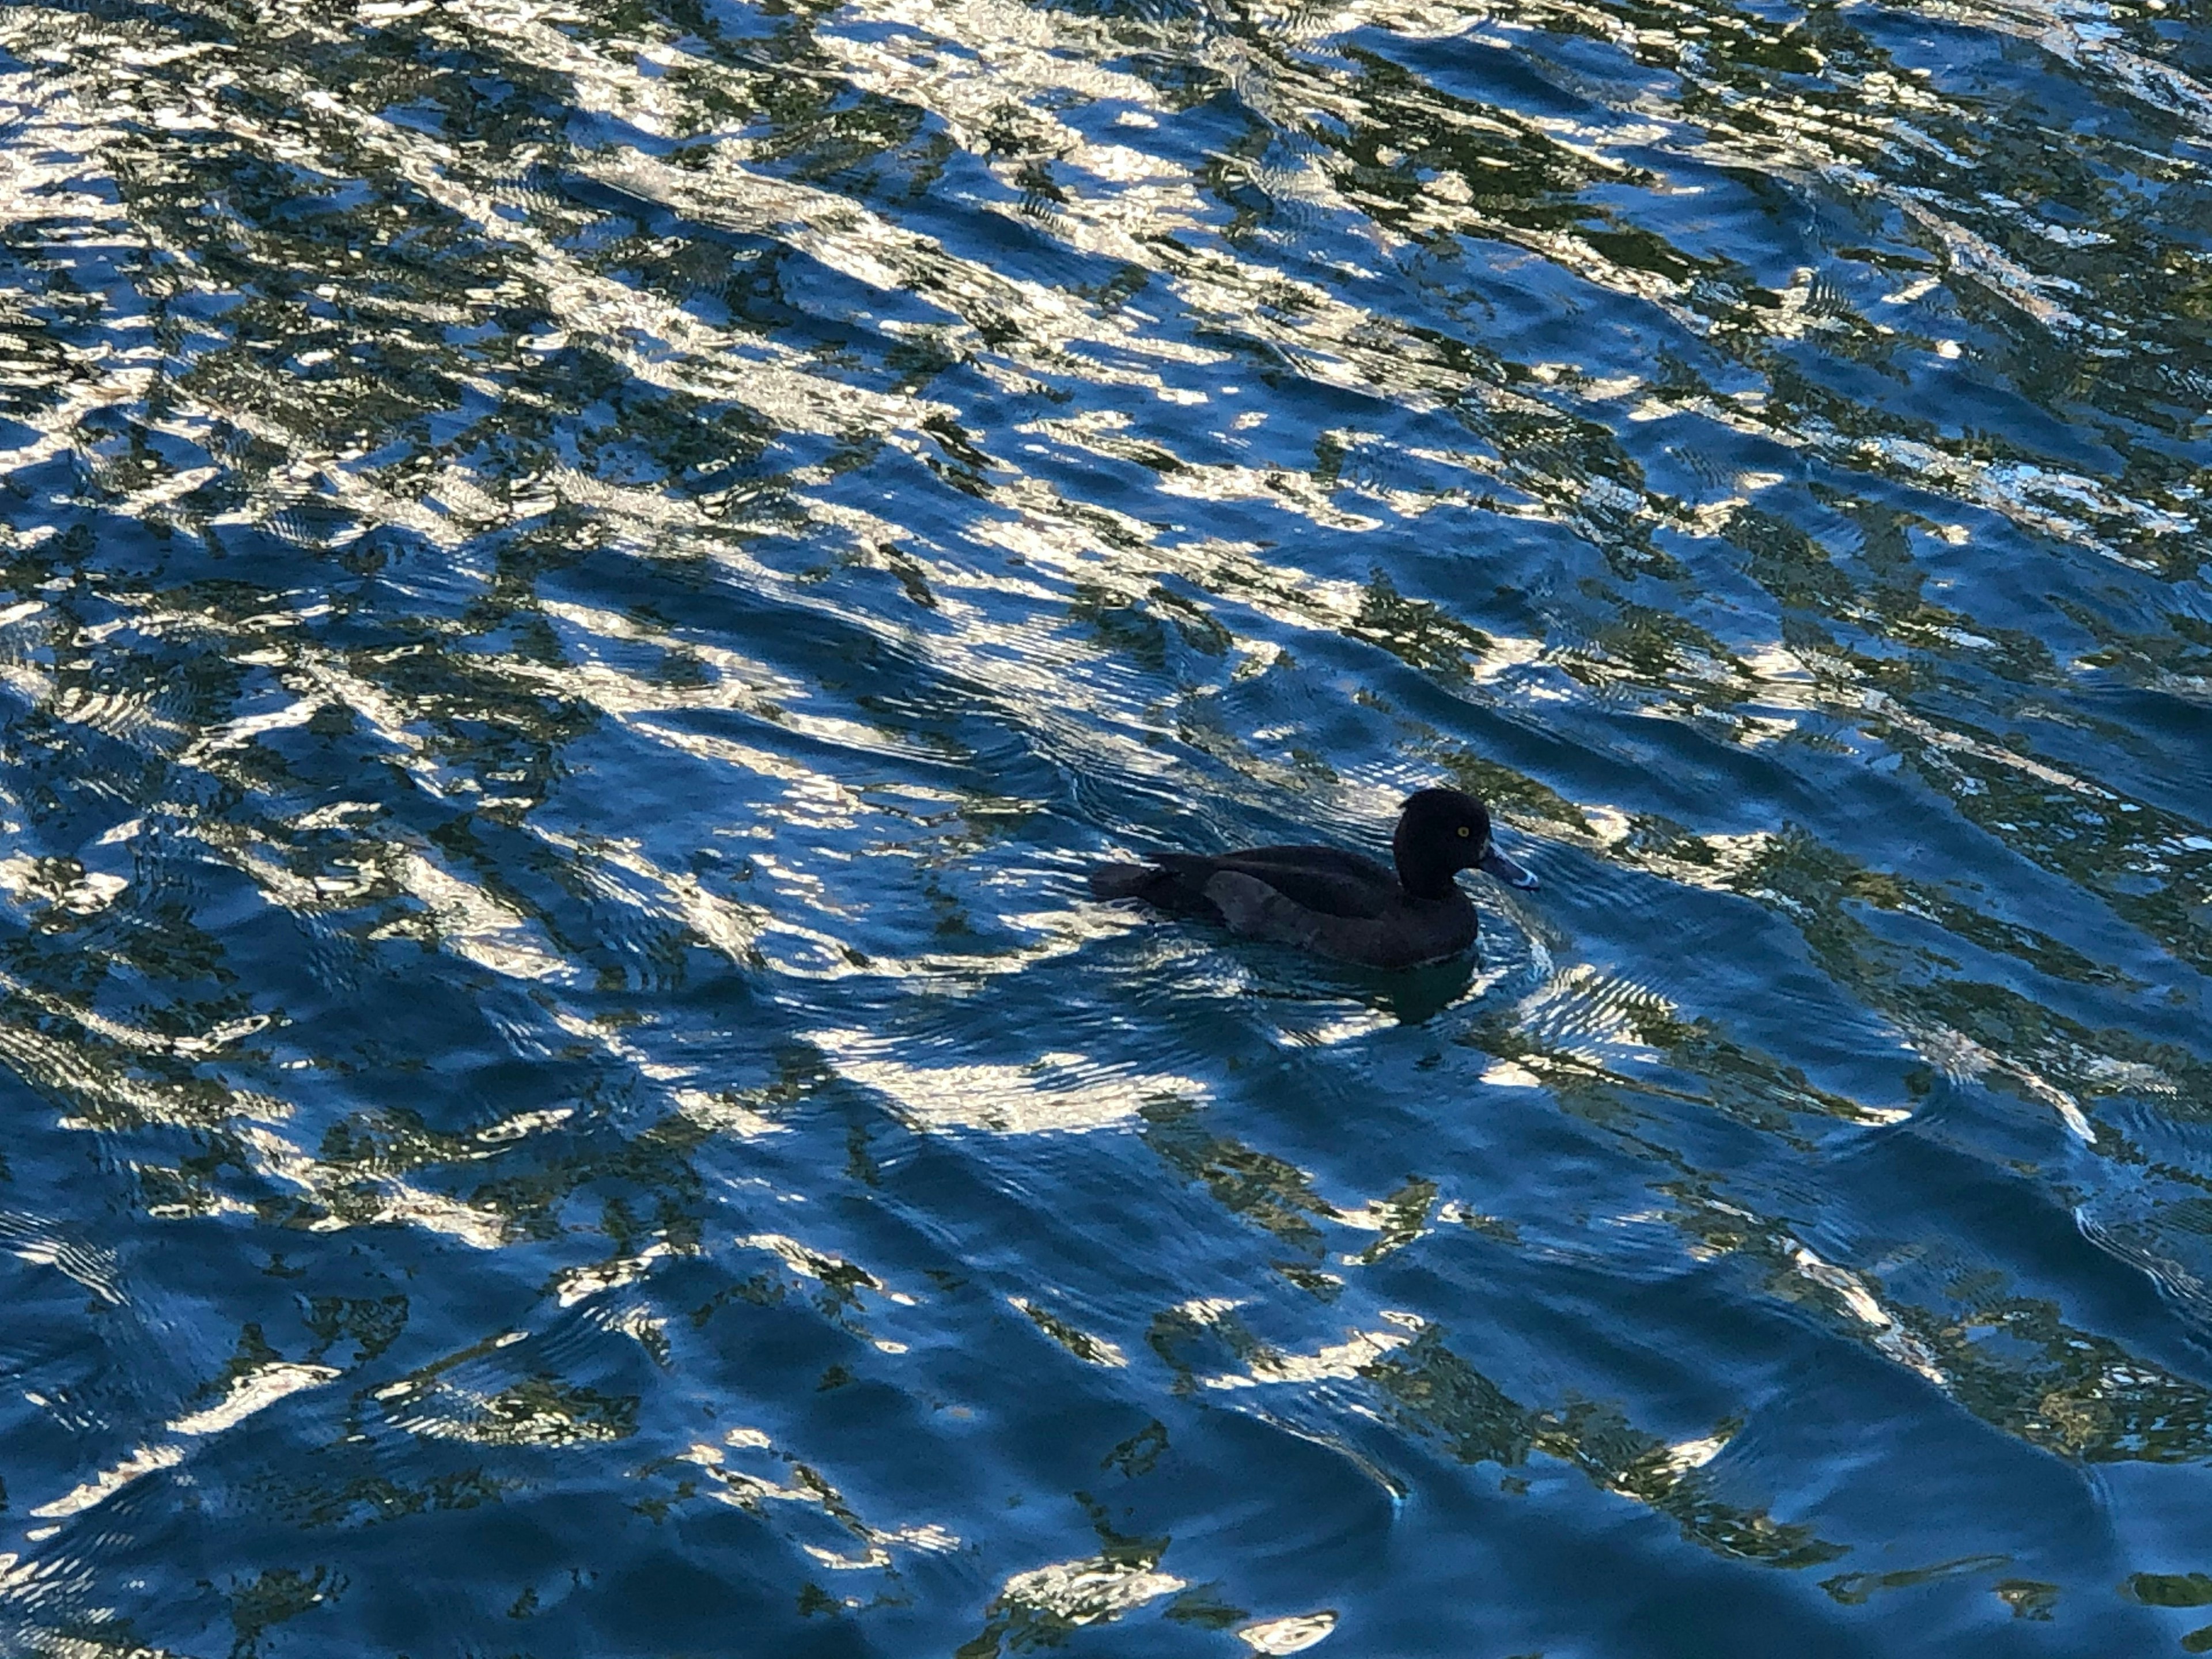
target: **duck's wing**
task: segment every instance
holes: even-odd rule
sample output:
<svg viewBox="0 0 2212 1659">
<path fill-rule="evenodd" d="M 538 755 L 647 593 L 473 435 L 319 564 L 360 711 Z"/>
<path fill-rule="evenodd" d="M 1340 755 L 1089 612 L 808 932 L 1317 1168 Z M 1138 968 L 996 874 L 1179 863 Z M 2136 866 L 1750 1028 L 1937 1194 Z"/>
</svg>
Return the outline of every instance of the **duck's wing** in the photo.
<svg viewBox="0 0 2212 1659">
<path fill-rule="evenodd" d="M 1380 916 L 1329 914 L 1312 905 L 1298 902 L 1255 874 L 1234 868 L 1216 871 L 1207 880 L 1205 895 L 1233 932 L 1376 968 L 1394 970 L 1458 956 L 1474 943 L 1479 925 L 1472 905 L 1462 896 L 1442 901 L 1397 904 Z"/>
<path fill-rule="evenodd" d="M 1361 920 L 1378 919 L 1399 895 L 1400 885 L 1395 874 L 1371 859 L 1328 848 L 1279 847 L 1258 848 L 1218 855 L 1166 854 L 1156 862 L 1175 874 L 1181 887 L 1204 896 L 1212 878 L 1226 872 L 1251 878 L 1297 907 L 1322 916 Z"/>
</svg>

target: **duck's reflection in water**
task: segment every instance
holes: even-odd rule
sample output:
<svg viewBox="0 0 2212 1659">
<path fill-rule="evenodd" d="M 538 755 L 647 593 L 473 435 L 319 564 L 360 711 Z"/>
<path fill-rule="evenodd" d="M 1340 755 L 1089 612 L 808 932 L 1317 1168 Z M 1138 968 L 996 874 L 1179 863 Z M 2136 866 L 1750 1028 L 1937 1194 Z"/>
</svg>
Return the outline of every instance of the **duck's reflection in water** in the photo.
<svg viewBox="0 0 2212 1659">
<path fill-rule="evenodd" d="M 1263 967 L 1265 983 L 1255 991 L 1286 1005 L 1276 1010 L 1285 1040 L 1297 1045 L 1324 1046 L 1343 1042 L 1390 1025 L 1423 1027 L 1489 988 L 1500 975 L 1486 971 L 1478 954 L 1470 954 L 1408 969 L 1384 970 L 1304 960 Z M 1309 1012 L 1302 1015 L 1293 1011 L 1302 1006 Z"/>
</svg>

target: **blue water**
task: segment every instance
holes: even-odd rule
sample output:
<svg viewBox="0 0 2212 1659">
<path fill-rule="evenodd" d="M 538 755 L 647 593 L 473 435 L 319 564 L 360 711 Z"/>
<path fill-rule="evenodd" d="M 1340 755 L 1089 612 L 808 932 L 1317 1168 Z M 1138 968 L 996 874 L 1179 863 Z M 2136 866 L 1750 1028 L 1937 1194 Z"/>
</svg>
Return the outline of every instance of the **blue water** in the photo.
<svg viewBox="0 0 2212 1659">
<path fill-rule="evenodd" d="M 2212 1649 L 2212 13 L 2205 0 L 1778 3 L 597 0 L 86 1 L 0 9 L 0 1652 L 64 1659 L 1106 1654 L 1572 1656 L 2155 1655 Z M 1540 891 L 1462 877 L 1483 917 L 1479 960 L 1403 976 L 1358 972 L 1088 896 L 1097 860 L 1290 839 L 1379 849 L 1404 793 L 1440 781 L 1480 792 Z"/>
</svg>

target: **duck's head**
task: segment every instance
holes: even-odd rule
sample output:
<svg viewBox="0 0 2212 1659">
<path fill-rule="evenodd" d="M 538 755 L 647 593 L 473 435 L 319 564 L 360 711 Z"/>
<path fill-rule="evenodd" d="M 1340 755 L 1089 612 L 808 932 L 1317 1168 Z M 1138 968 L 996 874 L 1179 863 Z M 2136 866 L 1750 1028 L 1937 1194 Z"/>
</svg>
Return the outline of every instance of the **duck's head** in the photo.
<svg viewBox="0 0 2212 1659">
<path fill-rule="evenodd" d="M 1537 877 L 1498 850 L 1492 842 L 1491 817 L 1482 801 L 1460 790 L 1439 787 L 1420 790 L 1405 800 L 1393 838 L 1394 854 L 1402 884 L 1419 897 L 1442 897 L 1449 890 L 1452 875 L 1460 869 L 1480 868 L 1516 889 L 1528 890 L 1539 886 Z"/>
</svg>

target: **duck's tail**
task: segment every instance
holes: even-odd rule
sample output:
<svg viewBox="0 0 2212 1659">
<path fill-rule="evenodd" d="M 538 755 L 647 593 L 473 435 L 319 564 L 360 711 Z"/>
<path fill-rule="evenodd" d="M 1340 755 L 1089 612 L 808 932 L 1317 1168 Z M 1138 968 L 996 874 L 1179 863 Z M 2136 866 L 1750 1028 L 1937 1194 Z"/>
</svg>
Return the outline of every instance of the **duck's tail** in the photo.
<svg viewBox="0 0 2212 1659">
<path fill-rule="evenodd" d="M 1137 899 L 1171 915 L 1221 921 L 1219 908 L 1206 896 L 1202 884 L 1212 872 L 1210 860 L 1183 854 L 1166 854 L 1155 865 L 1110 864 L 1094 866 L 1088 877 L 1094 896 L 1105 900 Z"/>
<path fill-rule="evenodd" d="M 1089 873 L 1089 884 L 1093 895 L 1103 901 L 1128 898 L 1154 899 L 1161 886 L 1172 884 L 1174 878 L 1170 872 L 1154 866 L 1115 863 L 1095 866 Z"/>
</svg>

